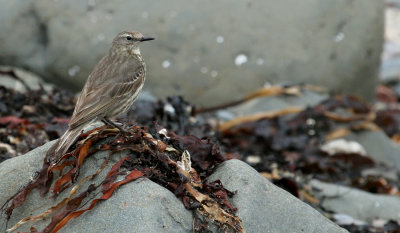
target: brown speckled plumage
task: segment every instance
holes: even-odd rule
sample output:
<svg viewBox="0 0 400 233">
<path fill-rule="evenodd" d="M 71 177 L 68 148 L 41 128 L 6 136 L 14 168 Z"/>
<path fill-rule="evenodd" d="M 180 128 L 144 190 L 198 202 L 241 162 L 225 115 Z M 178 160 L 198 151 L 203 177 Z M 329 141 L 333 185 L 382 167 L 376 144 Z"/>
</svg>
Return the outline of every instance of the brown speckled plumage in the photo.
<svg viewBox="0 0 400 233">
<path fill-rule="evenodd" d="M 47 152 L 53 155 L 57 158 L 65 153 L 86 125 L 94 121 L 102 120 L 118 116 L 129 109 L 136 99 L 144 84 L 146 73 L 146 67 L 139 50 L 139 42 L 150 40 L 154 38 L 145 38 L 141 33 L 133 31 L 125 31 L 118 34 L 113 41 L 108 54 L 102 58 L 94 68 L 84 86 L 76 104 L 75 109 L 70 121 L 68 130 L 64 134 Z"/>
</svg>

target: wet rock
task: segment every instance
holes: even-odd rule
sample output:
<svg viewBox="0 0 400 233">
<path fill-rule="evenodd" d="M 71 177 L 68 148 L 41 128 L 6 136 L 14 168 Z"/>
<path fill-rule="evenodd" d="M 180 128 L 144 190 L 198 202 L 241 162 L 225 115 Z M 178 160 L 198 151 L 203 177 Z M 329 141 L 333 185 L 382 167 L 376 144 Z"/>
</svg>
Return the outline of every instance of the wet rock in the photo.
<svg viewBox="0 0 400 233">
<path fill-rule="evenodd" d="M 20 68 L 7 66 L 0 66 L 0 85 L 10 89 L 13 89 L 19 92 L 25 93 L 27 90 L 27 86 L 32 90 L 37 90 L 43 87 L 47 92 L 53 89 L 53 85 L 45 83 L 42 78 L 28 71 L 24 70 Z"/>
<path fill-rule="evenodd" d="M 209 180 L 220 179 L 226 188 L 238 192 L 233 198 L 234 205 L 239 208 L 238 215 L 242 220 L 247 232 L 346 232 L 312 208 L 271 183 L 252 168 L 243 162 L 236 160 L 230 160 L 220 165 Z M 181 201 L 168 190 L 144 178 L 140 179 L 123 186 L 116 191 L 111 198 L 98 204 L 95 208 L 79 217 L 70 221 L 60 232 L 192 232 L 192 213 L 185 209 Z M 0 203 L 4 203 L 8 198 L 30 179 L 33 173 L 41 167 L 43 156 L 53 141 L 24 155 L 6 161 L 0 164 L 0 190 Z M 8 226 L 12 226 L 23 217 L 38 214 L 54 205 L 67 196 L 69 189 L 54 200 L 47 197 L 41 198 L 38 192 L 34 191 L 29 195 L 24 205 L 15 209 Z M 99 152 L 86 159 L 79 176 L 84 177 L 94 173 L 107 156 L 107 153 Z M 42 229 L 50 219 L 33 223 L 37 229 Z M 111 163 L 117 161 L 124 153 L 113 155 Z M 5 227 L 5 218 L 0 219 L 1 232 Z M 29 231 L 29 223 L 18 229 L 24 231 Z M 96 179 L 103 180 L 106 172 L 102 171 Z M 87 186 L 83 185 L 77 190 L 85 190 Z M 105 170 L 109 169 L 111 164 Z"/>
<path fill-rule="evenodd" d="M 69 232 L 73 233 L 84 232 L 191 232 L 192 228 L 192 216 L 190 211 L 186 210 L 181 202 L 168 190 L 146 179 L 141 179 L 129 185 L 122 186 L 109 200 L 103 202 L 90 211 L 76 219 L 69 222 L 60 232 Z M 12 195 L 21 186 L 27 183 L 33 173 L 41 167 L 44 154 L 53 142 L 51 142 L 24 155 L 6 161 L 0 164 L 0 174 L 5 178 L 0 181 L 1 190 L 8 190 L 0 193 L 0 203 L 4 203 L 8 196 Z M 36 215 L 55 205 L 64 198 L 66 197 L 70 190 L 61 194 L 57 199 L 41 198 L 36 189 L 29 195 L 25 204 L 21 207 L 15 210 L 8 225 L 9 227 L 14 225 L 20 219 L 32 214 Z M 86 160 L 80 176 L 83 177 L 94 173 L 107 156 L 107 153 L 98 153 Z M 40 221 L 34 224 L 37 229 L 41 229 L 48 224 L 48 221 Z M 1 231 L 4 231 L 4 215 L 0 221 Z M 29 224 L 25 225 L 18 230 L 29 231 Z M 105 175 L 103 171 L 97 179 L 104 179 Z M 78 190 L 83 190 L 88 187 L 82 187 Z M 121 158 L 122 154 L 117 156 Z"/>
<path fill-rule="evenodd" d="M 367 154 L 372 157 L 375 161 L 383 163 L 390 167 L 394 167 L 400 170 L 400 146 L 391 140 L 384 132 L 380 131 L 364 131 L 366 132 L 352 133 L 345 138 L 355 141 L 361 144 L 366 151 Z"/>
<path fill-rule="evenodd" d="M 291 107 L 300 107 L 304 108 L 308 106 L 314 106 L 329 97 L 325 94 L 306 90 L 299 96 L 276 96 L 260 98 L 254 99 L 238 106 L 233 107 L 229 109 L 232 112 L 239 116 L 244 115 L 248 115 L 257 113 L 262 112 L 273 111 Z"/>
<path fill-rule="evenodd" d="M 384 49 L 382 55 L 382 63 L 380 71 L 380 78 L 384 81 L 397 80 L 400 76 L 400 68 L 399 70 L 400 62 L 400 30 L 398 26 L 398 23 L 400 19 L 400 1 L 396 0 L 391 0 L 386 2 L 388 6 L 385 10 L 385 38 Z"/>
<path fill-rule="evenodd" d="M 231 202 L 239 209 L 237 215 L 242 219 L 245 229 L 249 232 L 348 232 L 326 218 L 313 208 L 302 202 L 284 190 L 274 185 L 262 176 L 255 170 L 241 161 L 237 160 L 229 160 L 219 166 L 217 170 L 209 178 L 210 181 L 219 179 L 229 191 L 238 191 Z"/>
<path fill-rule="evenodd" d="M 382 63 L 380 74 L 380 78 L 384 81 L 396 80 L 397 79 L 400 77 L 400 57 L 396 58 L 394 58 L 386 60 L 385 59 Z"/>
<path fill-rule="evenodd" d="M 372 194 L 364 191 L 339 185 L 325 183 L 317 180 L 313 180 L 309 183 L 314 189 L 314 193 L 319 200 L 324 200 L 320 203 L 324 209 L 336 213 L 348 215 L 355 219 L 363 221 L 370 221 L 374 219 L 400 220 L 400 198 L 397 196 Z"/>
</svg>

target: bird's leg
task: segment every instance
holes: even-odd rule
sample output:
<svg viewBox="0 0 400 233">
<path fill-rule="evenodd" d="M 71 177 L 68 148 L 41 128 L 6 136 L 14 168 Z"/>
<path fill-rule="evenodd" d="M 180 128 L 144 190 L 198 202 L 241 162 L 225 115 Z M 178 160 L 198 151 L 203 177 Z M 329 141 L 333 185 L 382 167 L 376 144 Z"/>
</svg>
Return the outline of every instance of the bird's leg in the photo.
<svg viewBox="0 0 400 233">
<path fill-rule="evenodd" d="M 105 117 L 102 120 L 102 121 L 104 124 L 112 126 L 119 129 L 120 132 L 125 136 L 129 133 L 124 129 L 113 122 Z"/>
</svg>

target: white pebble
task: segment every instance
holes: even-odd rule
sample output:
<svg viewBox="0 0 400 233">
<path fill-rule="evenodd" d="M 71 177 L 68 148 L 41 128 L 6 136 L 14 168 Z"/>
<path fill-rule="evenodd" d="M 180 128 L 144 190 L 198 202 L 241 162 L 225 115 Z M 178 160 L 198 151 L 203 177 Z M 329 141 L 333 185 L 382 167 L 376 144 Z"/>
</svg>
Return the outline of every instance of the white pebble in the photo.
<svg viewBox="0 0 400 233">
<path fill-rule="evenodd" d="M 365 150 L 362 145 L 357 142 L 353 141 L 349 141 L 344 139 L 337 139 L 329 142 L 321 146 L 320 149 L 330 155 L 333 155 L 339 153 L 354 153 L 362 155 L 366 155 L 367 154 Z"/>
<path fill-rule="evenodd" d="M 168 104 L 164 105 L 164 112 L 167 112 L 171 114 L 172 115 L 176 114 L 175 113 L 175 110 L 173 106 L 171 104 L 167 103 Z"/>
<path fill-rule="evenodd" d="M 162 67 L 165 68 L 166 68 L 170 67 L 171 63 L 169 60 L 164 60 L 162 63 Z"/>
<path fill-rule="evenodd" d="M 382 228 L 386 225 L 384 224 L 387 224 L 388 220 L 384 219 L 373 219 L 371 222 L 372 226 L 376 227 L 376 228 L 380 227 L 378 228 Z"/>
<path fill-rule="evenodd" d="M 316 124 L 316 123 L 315 119 L 311 118 L 309 118 L 306 120 L 306 124 L 309 126 L 312 126 Z"/>
<path fill-rule="evenodd" d="M 334 214 L 333 217 L 334 218 L 336 223 L 342 225 L 349 225 L 354 223 L 354 218 L 346 214 L 342 214 L 338 213 L 336 214 Z"/>
<path fill-rule="evenodd" d="M 244 54 L 240 54 L 236 56 L 235 61 L 234 61 L 236 66 L 240 66 L 248 62 L 248 57 Z"/>
<path fill-rule="evenodd" d="M 343 40 L 345 36 L 343 32 L 340 32 L 335 36 L 334 41 L 337 43 Z"/>
<path fill-rule="evenodd" d="M 260 156 L 256 155 L 248 155 L 250 156 L 246 157 L 246 162 L 250 164 L 257 164 L 261 162 L 261 160 Z"/>
<path fill-rule="evenodd" d="M 223 43 L 224 41 L 224 37 L 222 36 L 217 36 L 216 40 L 218 44 L 219 43 Z"/>
</svg>

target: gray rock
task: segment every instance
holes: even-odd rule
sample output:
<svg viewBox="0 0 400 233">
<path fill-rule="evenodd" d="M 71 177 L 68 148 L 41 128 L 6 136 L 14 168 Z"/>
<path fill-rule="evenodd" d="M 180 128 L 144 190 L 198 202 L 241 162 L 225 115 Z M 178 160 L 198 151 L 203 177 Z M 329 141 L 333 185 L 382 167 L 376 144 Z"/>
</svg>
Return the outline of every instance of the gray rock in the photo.
<svg viewBox="0 0 400 233">
<path fill-rule="evenodd" d="M 364 148 L 369 156 L 371 156 L 375 161 L 383 163 L 390 167 L 394 167 L 400 170 L 400 146 L 391 140 L 384 132 L 380 131 L 363 131 L 365 132 L 353 133 L 346 137 L 347 139 L 355 141 L 361 144 Z"/>
<path fill-rule="evenodd" d="M 303 93 L 299 96 L 274 96 L 254 99 L 243 104 L 228 109 L 239 116 L 244 115 L 248 115 L 257 113 L 262 112 L 273 111 L 291 107 L 300 107 L 304 108 L 308 106 L 314 106 L 329 97 L 325 94 L 322 94 L 311 91 L 306 91 L 301 92 Z"/>
<path fill-rule="evenodd" d="M 245 229 L 249 232 L 344 232 L 348 232 L 326 218 L 317 211 L 308 205 L 302 202 L 287 192 L 269 182 L 255 170 L 241 161 L 237 160 L 229 160 L 220 165 L 216 171 L 209 177 L 209 181 L 221 180 L 225 188 L 231 191 L 237 191 L 236 195 L 233 197 L 232 202 L 238 209 L 237 215 L 242 219 Z"/>
<path fill-rule="evenodd" d="M 23 93 L 27 91 L 25 86 L 24 83 L 32 90 L 38 90 L 42 87 L 47 91 L 49 91 L 53 89 L 53 85 L 45 83 L 40 77 L 32 73 L 22 69 L 15 67 L 4 66 L 0 66 L 0 71 L 2 72 L 0 75 L 0 85 Z M 7 73 L 9 72 L 14 72 L 18 79 L 15 78 L 8 74 Z"/>
<path fill-rule="evenodd" d="M 392 90 L 393 90 L 395 95 L 398 96 L 400 96 L 400 83 L 399 83 L 395 84 L 395 85 Z"/>
<path fill-rule="evenodd" d="M 60 232 L 70 233 L 91 232 L 192 232 L 192 215 L 190 211 L 186 210 L 181 202 L 168 190 L 146 179 L 139 179 L 133 183 L 119 188 L 109 200 L 99 203 L 93 210 L 89 211 L 78 218 L 70 221 Z M 0 174 L 3 178 L 0 181 L 0 189 L 3 190 L 0 194 L 0 203 L 4 203 L 7 198 L 17 191 L 19 187 L 28 182 L 29 178 L 37 169 L 41 167 L 44 155 L 53 142 L 50 142 L 22 156 L 7 160 L 0 164 Z M 46 198 L 41 198 L 37 191 L 33 191 L 28 197 L 24 205 L 15 210 L 8 224 L 9 228 L 22 218 L 32 214 L 36 215 L 55 205 L 61 200 L 67 196 L 70 190 L 67 190 L 55 200 Z M 84 177 L 94 173 L 107 156 L 106 153 L 98 153 L 91 157 L 87 158 L 81 172 L 80 177 Z M 37 222 L 33 225 L 39 230 L 48 224 L 49 220 Z M 104 170 L 94 182 L 104 179 L 106 172 Z M 4 216 L 0 221 L 0 231 L 4 232 Z M 27 224 L 18 229 L 24 231 L 28 231 L 31 224 Z M 120 158 L 123 154 L 119 154 L 112 158 Z M 88 186 L 83 186 L 78 190 L 85 190 Z"/>
<path fill-rule="evenodd" d="M 216 112 L 216 116 L 218 119 L 226 121 L 234 119 L 236 117 L 235 114 L 228 110 L 222 109 L 224 110 L 219 110 Z"/>
<path fill-rule="evenodd" d="M 237 160 L 231 160 L 222 164 L 210 178 L 211 180 L 220 179 L 227 188 L 238 192 L 233 199 L 233 204 L 239 208 L 238 214 L 248 232 L 346 232 L 307 205 L 271 183 L 246 164 Z M 110 199 L 100 203 L 92 210 L 87 212 L 78 218 L 70 221 L 60 232 L 179 232 L 192 232 L 192 215 L 170 191 L 144 178 L 141 178 L 118 189 Z M 22 185 L 27 183 L 32 174 L 41 166 L 44 155 L 53 142 L 51 142 L 24 155 L 6 161 L 0 164 L 0 199 L 0 203 L 4 203 L 7 198 L 19 189 Z M 68 192 L 64 192 L 55 200 L 40 197 L 37 191 L 33 191 L 28 197 L 24 205 L 15 209 L 8 226 L 12 226 L 23 217 L 40 213 L 52 206 L 65 197 Z M 80 177 L 84 177 L 94 173 L 107 156 L 105 152 L 100 152 L 87 159 L 82 167 Z M 39 230 L 43 228 L 49 220 L 36 222 L 32 224 Z M 93 182 L 99 181 L 103 179 L 108 167 Z M 18 229 L 24 231 L 28 231 L 31 224 L 27 224 Z M 5 230 L 4 217 L 0 221 L 1 232 Z M 113 163 L 124 154 L 114 154 Z M 78 191 L 86 189 L 84 184 Z"/>
<path fill-rule="evenodd" d="M 330 1 L 318 0 L 261 1 L 192 1 L 176 0 L 167 2 L 118 0 L 112 2 L 103 0 L 91 1 L 69 0 L 29 0 L 23 1 L 1 0 L 0 19 L 0 63 L 26 67 L 53 82 L 80 89 L 94 65 L 108 50 L 110 42 L 117 32 L 126 29 L 136 29 L 147 35 L 155 36 L 157 40 L 142 46 L 142 53 L 148 65 L 148 79 L 145 87 L 149 89 L 158 97 L 174 94 L 182 94 L 189 100 L 197 104 L 211 105 L 224 102 L 244 95 L 268 82 L 309 83 L 323 85 L 336 92 L 347 92 L 361 95 L 367 98 L 373 96 L 373 91 L 376 84 L 382 43 L 383 21 L 383 1 L 347 0 Z M 229 7 L 228 11 L 220 10 Z"/>
<path fill-rule="evenodd" d="M 396 196 L 371 194 L 367 192 L 343 186 L 325 183 L 317 180 L 311 180 L 310 185 L 314 188 L 316 197 L 320 200 L 324 200 L 320 204 L 327 210 L 342 214 L 346 214 L 356 219 L 364 221 L 370 221 L 374 219 L 400 220 L 400 197 Z"/>
<path fill-rule="evenodd" d="M 157 98 L 152 95 L 149 91 L 142 91 L 140 95 L 138 96 L 137 101 L 138 102 L 142 101 L 143 102 L 153 103 L 157 102 Z"/>
<path fill-rule="evenodd" d="M 397 80 L 400 76 L 400 68 L 399 70 L 400 62 L 400 28 L 398 27 L 398 23 L 400 19 L 400 0 L 386 0 L 385 17 L 385 41 L 382 54 L 382 62 L 380 70 L 380 79 L 386 82 L 393 80 Z"/>
<path fill-rule="evenodd" d="M 389 59 L 383 61 L 380 70 L 380 78 L 384 81 L 396 80 L 397 79 L 400 77 L 400 57 L 395 58 Z"/>
<path fill-rule="evenodd" d="M 68 224 L 62 232 L 155 232 L 192 232 L 192 215 L 190 211 L 186 210 L 180 200 L 175 197 L 173 193 L 162 187 L 147 179 L 140 179 L 133 185 L 126 185 L 122 187 L 108 200 L 101 203 L 92 211 Z"/>
</svg>

